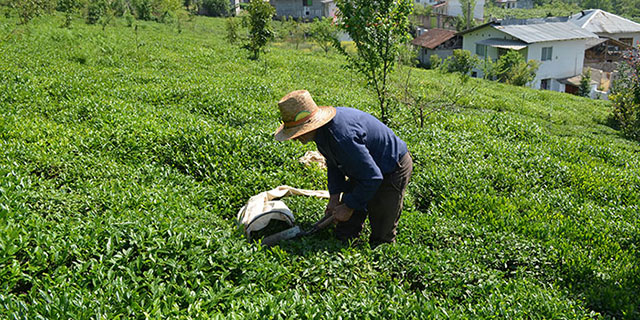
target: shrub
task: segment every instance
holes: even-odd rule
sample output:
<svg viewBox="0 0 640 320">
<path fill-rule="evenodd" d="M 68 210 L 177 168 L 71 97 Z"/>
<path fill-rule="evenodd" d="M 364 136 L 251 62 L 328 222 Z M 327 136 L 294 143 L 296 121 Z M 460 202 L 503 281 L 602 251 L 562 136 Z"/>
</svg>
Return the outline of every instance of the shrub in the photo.
<svg viewBox="0 0 640 320">
<path fill-rule="evenodd" d="M 502 55 L 498 60 L 495 67 L 495 72 L 499 81 L 518 86 L 523 86 L 532 81 L 535 77 L 539 64 L 533 60 L 526 62 L 523 56 L 517 51 L 513 50 L 509 50 L 506 54 Z"/>
<path fill-rule="evenodd" d="M 87 11 L 86 22 L 89 24 L 95 24 L 102 18 L 107 15 L 108 9 L 108 4 L 106 0 L 92 0 L 89 4 Z"/>
<path fill-rule="evenodd" d="M 285 26 L 286 34 L 285 39 L 289 42 L 295 44 L 295 48 L 298 49 L 300 44 L 304 42 L 306 37 L 307 29 L 308 29 L 307 24 L 301 23 L 297 21 L 290 16 L 289 19 L 285 22 Z"/>
<path fill-rule="evenodd" d="M 319 45 L 326 54 L 335 43 L 339 41 L 338 38 L 338 30 L 330 18 L 325 18 L 321 19 L 315 18 L 313 22 L 310 27 L 311 37 L 315 43 Z"/>
<path fill-rule="evenodd" d="M 471 71 L 478 63 L 478 58 L 472 55 L 470 51 L 461 49 L 457 49 L 453 51 L 453 55 L 448 57 L 441 66 L 444 70 L 444 71 L 452 73 L 455 72 L 459 73 L 465 76 L 469 75 Z"/>
<path fill-rule="evenodd" d="M 612 90 L 613 95 L 609 96 L 613 103 L 612 117 L 619 125 L 624 134 L 630 138 L 640 141 L 640 58 L 639 47 L 625 53 L 623 62 L 619 66 L 619 77 L 614 83 Z"/>
<path fill-rule="evenodd" d="M 587 68 L 584 72 L 581 78 L 578 93 L 578 95 L 584 97 L 588 97 L 590 93 L 591 89 L 591 72 L 590 68 Z"/>
<path fill-rule="evenodd" d="M 429 65 L 431 69 L 435 69 L 439 68 L 442 63 L 442 59 L 436 54 L 434 54 L 430 56 Z"/>
<path fill-rule="evenodd" d="M 230 2 L 227 0 L 203 0 L 202 5 L 205 8 L 207 15 L 219 17 L 220 16 L 228 16 L 231 10 L 230 6 Z"/>
<path fill-rule="evenodd" d="M 34 18 L 42 15 L 46 13 L 51 13 L 56 6 L 56 2 L 52 0 L 19 0 L 15 1 L 7 1 L 8 6 L 15 11 L 18 15 L 20 24 L 26 24 Z"/>
<path fill-rule="evenodd" d="M 229 43 L 234 44 L 239 41 L 240 37 L 238 33 L 239 31 L 240 25 L 237 20 L 237 18 L 231 17 L 230 17 L 226 19 L 225 20 L 226 38 Z"/>
</svg>

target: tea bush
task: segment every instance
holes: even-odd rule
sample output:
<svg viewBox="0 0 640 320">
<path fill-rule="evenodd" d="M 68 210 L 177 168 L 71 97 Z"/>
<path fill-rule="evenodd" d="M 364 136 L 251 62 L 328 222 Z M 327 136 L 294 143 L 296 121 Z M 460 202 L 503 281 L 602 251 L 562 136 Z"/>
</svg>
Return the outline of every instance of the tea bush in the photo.
<svg viewBox="0 0 640 320">
<path fill-rule="evenodd" d="M 416 165 L 395 244 L 371 249 L 366 245 L 367 230 L 353 246 L 344 246 L 332 238 L 330 230 L 268 249 L 246 241 L 235 221 L 235 214 L 251 195 L 283 184 L 315 190 L 327 187 L 323 170 L 298 164 L 297 159 L 314 146 L 275 142 L 271 136 L 279 124 L 276 101 L 291 90 L 306 88 L 319 105 L 350 106 L 376 114 L 377 98 L 358 75 L 341 67 L 345 62 L 339 54 L 270 47 L 268 68 L 225 41 L 224 19 L 197 17 L 186 23 L 181 33 L 166 25 L 140 20 L 136 31 L 119 18 L 106 30 L 74 19 L 72 29 L 60 29 L 63 14 L 34 19 L 28 32 L 13 31 L 18 18 L 0 20 L 0 107 L 0 318 L 19 319 L 56 318 L 323 318 L 327 319 L 396 318 L 477 318 L 632 319 L 640 317 L 640 283 L 638 214 L 640 199 L 640 146 L 606 125 L 610 103 L 474 79 L 462 83 L 458 76 L 412 68 L 412 85 L 421 85 L 426 95 L 436 96 L 460 87 L 471 94 L 460 97 L 452 107 L 428 113 L 421 129 L 414 124 L 411 114 L 401 106 L 392 114 L 392 127 L 408 144 Z M 307 198 L 284 198 L 304 229 L 321 217 L 326 200 Z"/>
</svg>

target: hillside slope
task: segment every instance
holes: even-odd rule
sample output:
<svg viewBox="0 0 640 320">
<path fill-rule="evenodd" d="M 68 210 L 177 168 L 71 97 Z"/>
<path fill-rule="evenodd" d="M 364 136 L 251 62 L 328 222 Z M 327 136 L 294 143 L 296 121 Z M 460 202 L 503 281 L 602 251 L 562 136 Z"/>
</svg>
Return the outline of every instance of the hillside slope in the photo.
<svg viewBox="0 0 640 320">
<path fill-rule="evenodd" d="M 410 81 L 429 97 L 452 96 L 456 104 L 428 114 L 421 128 L 405 107 L 395 109 L 392 128 L 407 142 L 415 160 L 415 169 L 396 244 L 370 249 L 366 245 L 342 246 L 327 232 L 269 249 L 247 243 L 235 223 L 235 213 L 251 195 L 282 184 L 315 189 L 325 188 L 324 171 L 299 164 L 296 160 L 314 146 L 274 142 L 272 135 L 279 123 L 276 101 L 289 91 L 303 88 L 309 90 L 318 104 L 355 107 L 375 114 L 375 96 L 357 75 L 343 69 L 344 60 L 336 55 L 273 46 L 264 61 L 248 61 L 246 52 L 223 42 L 224 20 L 199 18 L 185 24 L 180 33 L 171 26 L 139 22 L 137 29 L 125 27 L 123 21 L 105 30 L 76 21 L 71 30 L 61 29 L 62 17 L 40 18 L 27 27 L 15 27 L 15 21 L 1 17 L 0 26 L 0 208 L 0 318 L 243 318 L 527 318 L 640 318 L 640 233 L 638 229 L 640 194 L 640 145 L 620 137 L 617 131 L 607 126 L 607 104 L 558 93 L 519 88 L 472 79 L 463 84 L 458 77 L 413 68 Z M 319 218 L 325 204 L 319 200 L 294 198 L 286 200 L 304 227 Z M 407 69 L 395 75 L 403 80 Z"/>
</svg>

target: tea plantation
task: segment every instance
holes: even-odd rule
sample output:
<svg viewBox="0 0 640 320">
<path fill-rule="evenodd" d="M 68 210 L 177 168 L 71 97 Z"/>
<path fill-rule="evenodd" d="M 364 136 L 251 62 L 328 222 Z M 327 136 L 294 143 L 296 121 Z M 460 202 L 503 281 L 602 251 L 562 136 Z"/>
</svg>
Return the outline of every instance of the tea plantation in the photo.
<svg viewBox="0 0 640 320">
<path fill-rule="evenodd" d="M 63 15 L 35 19 L 28 26 L 16 26 L 16 20 L 0 17 L 0 319 L 129 319 L 133 318 L 232 319 L 298 318 L 333 319 L 640 319 L 640 144 L 623 138 L 607 122 L 609 104 L 564 94 L 520 88 L 474 79 L 462 83 L 457 76 L 415 69 L 410 74 L 429 97 L 459 94 L 453 105 L 428 113 L 421 128 L 405 107 L 394 109 L 391 127 L 408 143 L 416 164 L 396 244 L 371 249 L 363 242 L 343 247 L 328 231 L 268 249 L 246 241 L 235 222 L 235 214 L 251 195 L 283 184 L 310 189 L 325 189 L 325 175 L 321 168 L 303 166 L 296 160 L 315 146 L 275 142 L 272 136 L 279 123 L 276 101 L 291 90 L 308 89 L 320 105 L 351 106 L 376 114 L 376 99 L 358 75 L 342 68 L 345 62 L 339 55 L 314 49 L 297 50 L 284 44 L 272 45 L 264 61 L 247 60 L 248 52 L 224 42 L 224 20 L 199 17 L 181 27 L 136 21 L 137 28 L 126 27 L 124 20 L 106 27 L 85 25 L 79 18 L 70 29 L 61 28 Z M 303 228 L 320 218 L 325 202 L 316 199 L 286 198 Z M 399 81 L 406 73 L 406 69 L 395 74 Z"/>
</svg>

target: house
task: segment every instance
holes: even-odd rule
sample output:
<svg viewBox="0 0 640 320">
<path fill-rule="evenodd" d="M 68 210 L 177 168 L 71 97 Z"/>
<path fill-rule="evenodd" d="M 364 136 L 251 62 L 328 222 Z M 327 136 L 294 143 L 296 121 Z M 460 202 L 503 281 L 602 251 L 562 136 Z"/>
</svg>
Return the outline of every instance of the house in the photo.
<svg viewBox="0 0 640 320">
<path fill-rule="evenodd" d="M 280 18 L 287 17 L 292 17 L 296 19 L 302 19 L 311 20 L 315 18 L 330 17 L 334 17 L 337 8 L 333 0 L 270 0 L 269 2 L 276 10 L 276 17 Z"/>
<path fill-rule="evenodd" d="M 419 48 L 418 54 L 418 58 L 421 64 L 426 66 L 430 66 L 430 57 L 435 54 L 439 56 L 441 59 L 445 59 L 453 54 L 453 49 L 462 49 L 462 36 L 457 35 L 455 31 L 442 29 L 429 29 L 427 30 L 419 29 L 417 37 L 411 42 L 415 47 Z"/>
<path fill-rule="evenodd" d="M 534 2 L 533 4 L 533 0 L 497 0 L 493 3 L 498 7 L 509 9 L 529 9 L 533 8 Z"/>
<path fill-rule="evenodd" d="M 637 46 L 640 42 L 640 24 L 634 22 L 611 13 L 598 9 L 592 9 L 590 10 L 584 10 L 579 13 L 568 17 L 568 21 L 584 29 L 596 34 L 602 38 L 608 38 L 615 39 L 630 46 Z"/>
<path fill-rule="evenodd" d="M 565 84 L 559 81 L 582 73 L 584 60 L 584 54 L 587 40 L 598 38 L 598 36 L 569 22 L 550 22 L 534 23 L 535 21 L 493 21 L 459 33 L 463 38 L 463 49 L 473 52 L 482 59 L 489 58 L 495 61 L 509 50 L 515 50 L 521 53 L 526 60 L 539 60 L 539 68 L 531 86 L 537 89 L 546 89 L 565 92 Z M 481 75 L 481 70 L 475 70 L 475 76 Z"/>
</svg>

